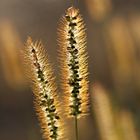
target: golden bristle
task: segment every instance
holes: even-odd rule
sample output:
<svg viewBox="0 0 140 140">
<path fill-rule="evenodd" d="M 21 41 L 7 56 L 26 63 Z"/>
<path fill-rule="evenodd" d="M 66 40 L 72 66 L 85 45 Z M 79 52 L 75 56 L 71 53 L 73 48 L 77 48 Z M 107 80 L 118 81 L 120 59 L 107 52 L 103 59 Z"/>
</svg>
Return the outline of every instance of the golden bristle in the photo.
<svg viewBox="0 0 140 140">
<path fill-rule="evenodd" d="M 88 74 L 87 57 L 86 48 L 86 40 L 85 25 L 83 21 L 82 17 L 79 12 L 79 10 L 73 7 L 70 7 L 66 12 L 66 14 L 61 18 L 60 25 L 58 29 L 58 39 L 60 55 L 59 58 L 60 58 L 61 66 L 62 87 L 64 91 L 65 95 L 64 93 L 66 104 L 65 102 L 66 108 L 66 112 L 70 111 L 69 112 L 68 116 L 75 116 L 79 117 L 87 113 L 88 109 L 88 82 L 87 78 Z"/>
<path fill-rule="evenodd" d="M 52 70 L 47 58 L 46 55 L 45 51 L 41 42 L 37 42 L 33 43 L 30 37 L 27 41 L 27 43 L 24 51 L 26 63 L 27 63 L 26 67 L 28 70 L 30 80 L 31 78 L 32 83 L 32 87 L 35 97 L 35 106 L 38 118 L 39 118 L 40 124 L 42 128 L 43 134 L 43 138 L 47 140 L 57 140 L 61 139 L 62 134 L 61 125 L 61 121 L 59 111 L 59 106 L 56 93 L 56 89 L 54 83 L 54 79 L 52 74 Z"/>
</svg>

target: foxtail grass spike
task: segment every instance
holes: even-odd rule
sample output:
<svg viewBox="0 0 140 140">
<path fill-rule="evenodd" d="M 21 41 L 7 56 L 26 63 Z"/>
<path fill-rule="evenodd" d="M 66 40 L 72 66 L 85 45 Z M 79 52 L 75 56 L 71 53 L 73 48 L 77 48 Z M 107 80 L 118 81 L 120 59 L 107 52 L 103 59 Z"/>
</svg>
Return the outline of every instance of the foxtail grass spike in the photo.
<svg viewBox="0 0 140 140">
<path fill-rule="evenodd" d="M 84 115 L 88 112 L 88 82 L 87 78 L 88 74 L 87 57 L 86 48 L 86 40 L 85 25 L 83 21 L 82 17 L 79 12 L 79 10 L 73 7 L 70 7 L 66 12 L 64 16 L 62 17 L 60 21 L 60 25 L 58 29 L 58 40 L 59 46 L 60 56 L 59 56 L 61 64 L 61 69 L 62 85 L 65 95 L 64 94 L 65 98 L 66 104 L 65 102 L 66 108 L 66 113 L 69 112 L 67 116 L 76 117 L 78 118 Z"/>
<path fill-rule="evenodd" d="M 46 59 L 46 54 L 42 44 L 41 42 L 32 42 L 31 38 L 30 37 L 27 41 L 24 51 L 25 59 L 27 64 L 26 67 L 27 71 L 28 69 L 29 77 L 32 82 L 32 87 L 35 97 L 35 101 L 34 99 L 35 105 L 35 106 L 38 118 L 39 118 L 40 124 L 42 128 L 44 140 L 60 140 L 62 135 L 61 132 L 61 119 L 59 115 L 59 106 L 56 93 L 56 89 L 54 83 L 54 79 L 52 74 L 52 70 L 49 63 L 47 57 Z"/>
</svg>

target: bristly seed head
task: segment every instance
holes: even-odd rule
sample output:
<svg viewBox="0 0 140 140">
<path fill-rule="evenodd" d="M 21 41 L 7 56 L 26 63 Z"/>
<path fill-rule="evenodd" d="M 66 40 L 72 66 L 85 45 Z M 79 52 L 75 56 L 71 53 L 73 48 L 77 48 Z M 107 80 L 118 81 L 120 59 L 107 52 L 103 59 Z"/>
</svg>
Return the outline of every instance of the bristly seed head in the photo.
<svg viewBox="0 0 140 140">
<path fill-rule="evenodd" d="M 87 62 L 87 54 L 85 50 L 86 48 L 86 39 L 85 26 L 82 18 L 79 12 L 79 10 L 74 8 L 75 7 L 70 7 L 66 12 L 66 13 L 61 20 L 59 31 L 59 37 L 60 55 L 61 65 L 62 75 L 60 75 L 64 78 L 62 79 L 65 95 L 66 100 L 67 110 L 69 110 L 69 115 L 72 116 L 77 116 L 79 117 L 87 112 L 88 106 L 87 108 L 88 98 L 88 82 L 87 77 L 88 73 Z"/>
<path fill-rule="evenodd" d="M 52 70 L 50 66 L 47 57 L 46 59 L 46 54 L 44 50 L 43 46 L 41 42 L 35 42 L 34 44 L 30 38 L 27 41 L 27 42 L 24 53 L 25 54 L 25 58 L 27 62 L 27 67 L 30 79 L 31 79 L 32 83 L 32 85 L 35 97 L 35 105 L 38 117 L 39 117 L 40 122 L 44 136 L 45 139 L 54 140 L 60 140 L 61 136 L 60 127 L 60 121 L 59 110 L 58 112 L 59 107 L 57 101 L 56 92 L 56 88 L 55 88 L 52 74 Z"/>
</svg>

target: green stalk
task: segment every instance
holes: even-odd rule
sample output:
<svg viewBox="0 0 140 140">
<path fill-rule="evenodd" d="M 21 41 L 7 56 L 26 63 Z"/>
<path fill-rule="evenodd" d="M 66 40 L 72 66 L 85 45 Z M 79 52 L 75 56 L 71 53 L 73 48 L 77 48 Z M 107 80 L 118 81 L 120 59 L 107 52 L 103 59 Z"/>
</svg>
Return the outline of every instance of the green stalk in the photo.
<svg viewBox="0 0 140 140">
<path fill-rule="evenodd" d="M 77 114 L 75 117 L 75 136 L 76 140 L 79 140 L 78 131 L 78 123 Z"/>
</svg>

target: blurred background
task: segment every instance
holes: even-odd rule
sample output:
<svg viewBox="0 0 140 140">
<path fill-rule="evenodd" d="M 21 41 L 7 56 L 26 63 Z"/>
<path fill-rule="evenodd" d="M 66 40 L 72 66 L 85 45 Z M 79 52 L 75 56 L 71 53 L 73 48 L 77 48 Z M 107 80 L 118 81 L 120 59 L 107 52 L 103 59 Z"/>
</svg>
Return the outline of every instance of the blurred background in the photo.
<svg viewBox="0 0 140 140">
<path fill-rule="evenodd" d="M 89 89 L 91 106 L 89 116 L 79 121 L 79 130 L 80 140 L 140 140 L 140 58 L 140 0 L 79 0 L 79 4 L 76 0 L 73 4 L 79 8 L 84 19 L 87 27 L 89 63 L 89 73 L 90 87 Z M 23 67 L 19 53 L 25 42 L 28 36 L 32 36 L 34 40 L 41 39 L 45 45 L 55 70 L 55 75 L 58 75 L 58 67 L 57 52 L 58 48 L 56 39 L 58 38 L 56 34 L 59 20 L 66 10 L 72 3 L 72 1 L 60 0 L 0 0 L 0 140 L 42 140 L 40 129 L 34 109 L 32 92 L 27 83 L 23 71 Z M 73 122 L 69 121 L 68 125 L 71 129 L 70 135 L 69 137 L 74 140 Z M 57 76 L 57 81 L 60 79 Z"/>
</svg>

